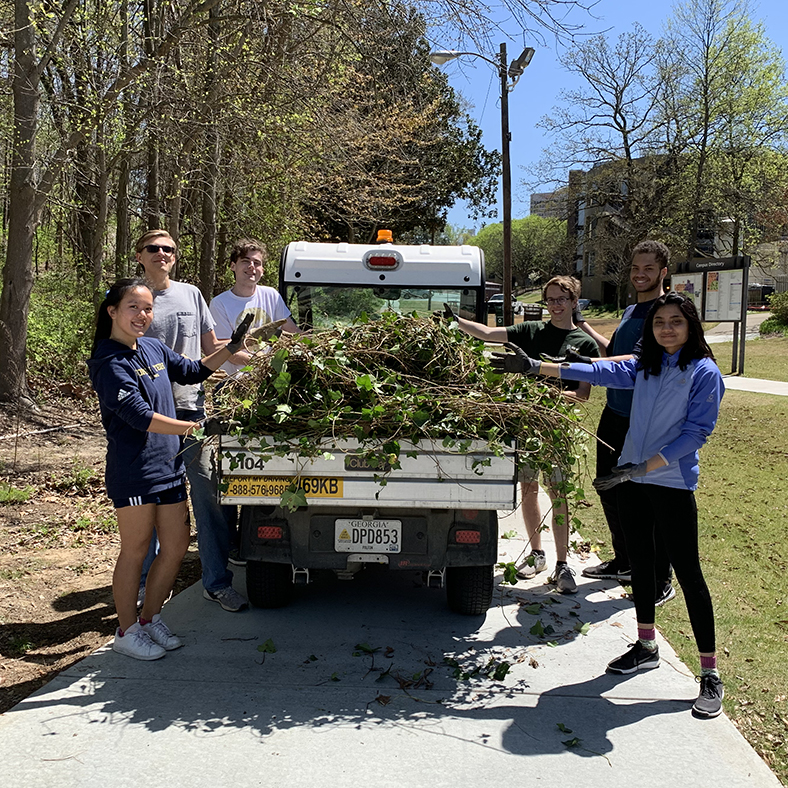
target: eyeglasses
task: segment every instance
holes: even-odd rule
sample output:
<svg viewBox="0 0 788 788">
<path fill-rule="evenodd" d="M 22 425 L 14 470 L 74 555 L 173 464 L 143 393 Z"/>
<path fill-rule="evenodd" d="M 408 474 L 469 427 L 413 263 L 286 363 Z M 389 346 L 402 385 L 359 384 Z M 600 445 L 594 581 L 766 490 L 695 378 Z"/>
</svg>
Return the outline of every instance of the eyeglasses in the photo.
<svg viewBox="0 0 788 788">
<path fill-rule="evenodd" d="M 161 251 L 166 254 L 173 254 L 175 251 L 175 247 L 166 245 L 147 244 L 144 248 L 144 250 L 151 254 L 155 254 Z"/>
<path fill-rule="evenodd" d="M 564 296 L 557 298 L 546 298 L 546 305 L 564 305 L 572 299 Z"/>
</svg>

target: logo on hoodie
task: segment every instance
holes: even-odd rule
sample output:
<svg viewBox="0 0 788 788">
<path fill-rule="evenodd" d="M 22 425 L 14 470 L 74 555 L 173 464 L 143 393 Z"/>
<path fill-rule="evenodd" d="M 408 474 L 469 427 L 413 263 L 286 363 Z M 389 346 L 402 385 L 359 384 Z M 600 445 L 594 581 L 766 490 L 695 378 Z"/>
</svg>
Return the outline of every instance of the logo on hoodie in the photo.
<svg viewBox="0 0 788 788">
<path fill-rule="evenodd" d="M 117 399 L 119 402 L 124 400 L 125 398 L 131 394 L 131 392 L 121 388 L 118 392 Z"/>
</svg>

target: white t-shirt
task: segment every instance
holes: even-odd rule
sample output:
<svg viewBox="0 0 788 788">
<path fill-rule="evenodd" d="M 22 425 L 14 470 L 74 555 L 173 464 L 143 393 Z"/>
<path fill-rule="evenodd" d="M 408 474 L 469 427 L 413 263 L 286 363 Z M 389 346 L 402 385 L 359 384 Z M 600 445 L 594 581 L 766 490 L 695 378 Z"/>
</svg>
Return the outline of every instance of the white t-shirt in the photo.
<svg viewBox="0 0 788 788">
<path fill-rule="evenodd" d="M 219 339 L 228 339 L 248 311 L 254 315 L 250 330 L 277 320 L 290 317 L 291 313 L 278 291 L 270 287 L 258 285 L 252 295 L 248 297 L 237 296 L 230 289 L 214 297 L 210 305 L 210 311 L 216 323 L 215 333 Z M 229 374 L 233 374 L 244 367 L 226 361 L 221 368 Z"/>
</svg>

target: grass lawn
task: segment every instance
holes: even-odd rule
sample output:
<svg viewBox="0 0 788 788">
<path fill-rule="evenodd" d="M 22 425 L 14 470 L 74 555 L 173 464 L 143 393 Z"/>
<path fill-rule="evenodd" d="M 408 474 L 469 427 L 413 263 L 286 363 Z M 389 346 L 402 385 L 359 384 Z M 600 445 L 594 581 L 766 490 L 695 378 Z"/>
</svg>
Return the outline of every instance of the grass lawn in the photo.
<svg viewBox="0 0 788 788">
<path fill-rule="evenodd" d="M 719 422 L 707 445 L 701 449 L 701 479 L 697 494 L 702 562 L 715 607 L 719 669 L 725 684 L 724 710 L 784 784 L 788 785 L 788 568 L 788 552 L 785 524 L 788 520 L 788 398 L 728 390 L 724 397 Z M 699 673 L 698 657 L 680 589 L 675 600 L 657 610 L 657 626 L 691 669 Z M 788 339 L 748 342 L 748 375 L 788 380 Z M 600 557 L 611 558 L 609 534 L 598 499 L 591 489 L 590 476 L 583 481 L 592 505 L 579 511 L 582 537 L 592 543 L 601 542 Z M 594 428 L 604 405 L 604 391 L 594 390 L 585 423 Z M 592 446 L 587 467 L 594 468 L 595 458 Z"/>
<path fill-rule="evenodd" d="M 744 377 L 765 379 L 779 381 L 788 382 L 788 337 L 769 337 L 745 341 Z M 711 345 L 712 349 L 723 372 L 729 371 L 732 351 L 732 343 L 728 342 Z"/>
</svg>

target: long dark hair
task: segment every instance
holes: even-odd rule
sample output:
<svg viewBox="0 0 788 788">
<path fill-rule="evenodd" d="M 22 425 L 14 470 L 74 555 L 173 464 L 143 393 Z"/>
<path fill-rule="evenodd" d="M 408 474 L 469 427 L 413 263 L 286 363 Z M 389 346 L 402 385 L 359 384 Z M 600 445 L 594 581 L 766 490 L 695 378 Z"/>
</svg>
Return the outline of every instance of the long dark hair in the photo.
<svg viewBox="0 0 788 788">
<path fill-rule="evenodd" d="M 94 356 L 99 342 L 110 337 L 112 329 L 112 320 L 108 312 L 108 307 L 118 305 L 129 291 L 141 287 L 145 288 L 152 292 L 149 284 L 143 278 L 123 278 L 112 284 L 99 308 L 96 321 L 96 328 L 91 353 L 91 358 Z"/>
<path fill-rule="evenodd" d="M 688 339 L 680 351 L 678 362 L 681 369 L 685 370 L 692 360 L 708 357 L 714 360 L 714 356 L 705 339 L 701 321 L 693 300 L 679 293 L 670 292 L 656 299 L 646 318 L 643 333 L 642 350 L 638 365 L 643 370 L 646 378 L 649 374 L 660 375 L 664 350 L 656 341 L 653 331 L 653 321 L 658 310 L 664 306 L 677 305 L 688 322 Z"/>
</svg>

